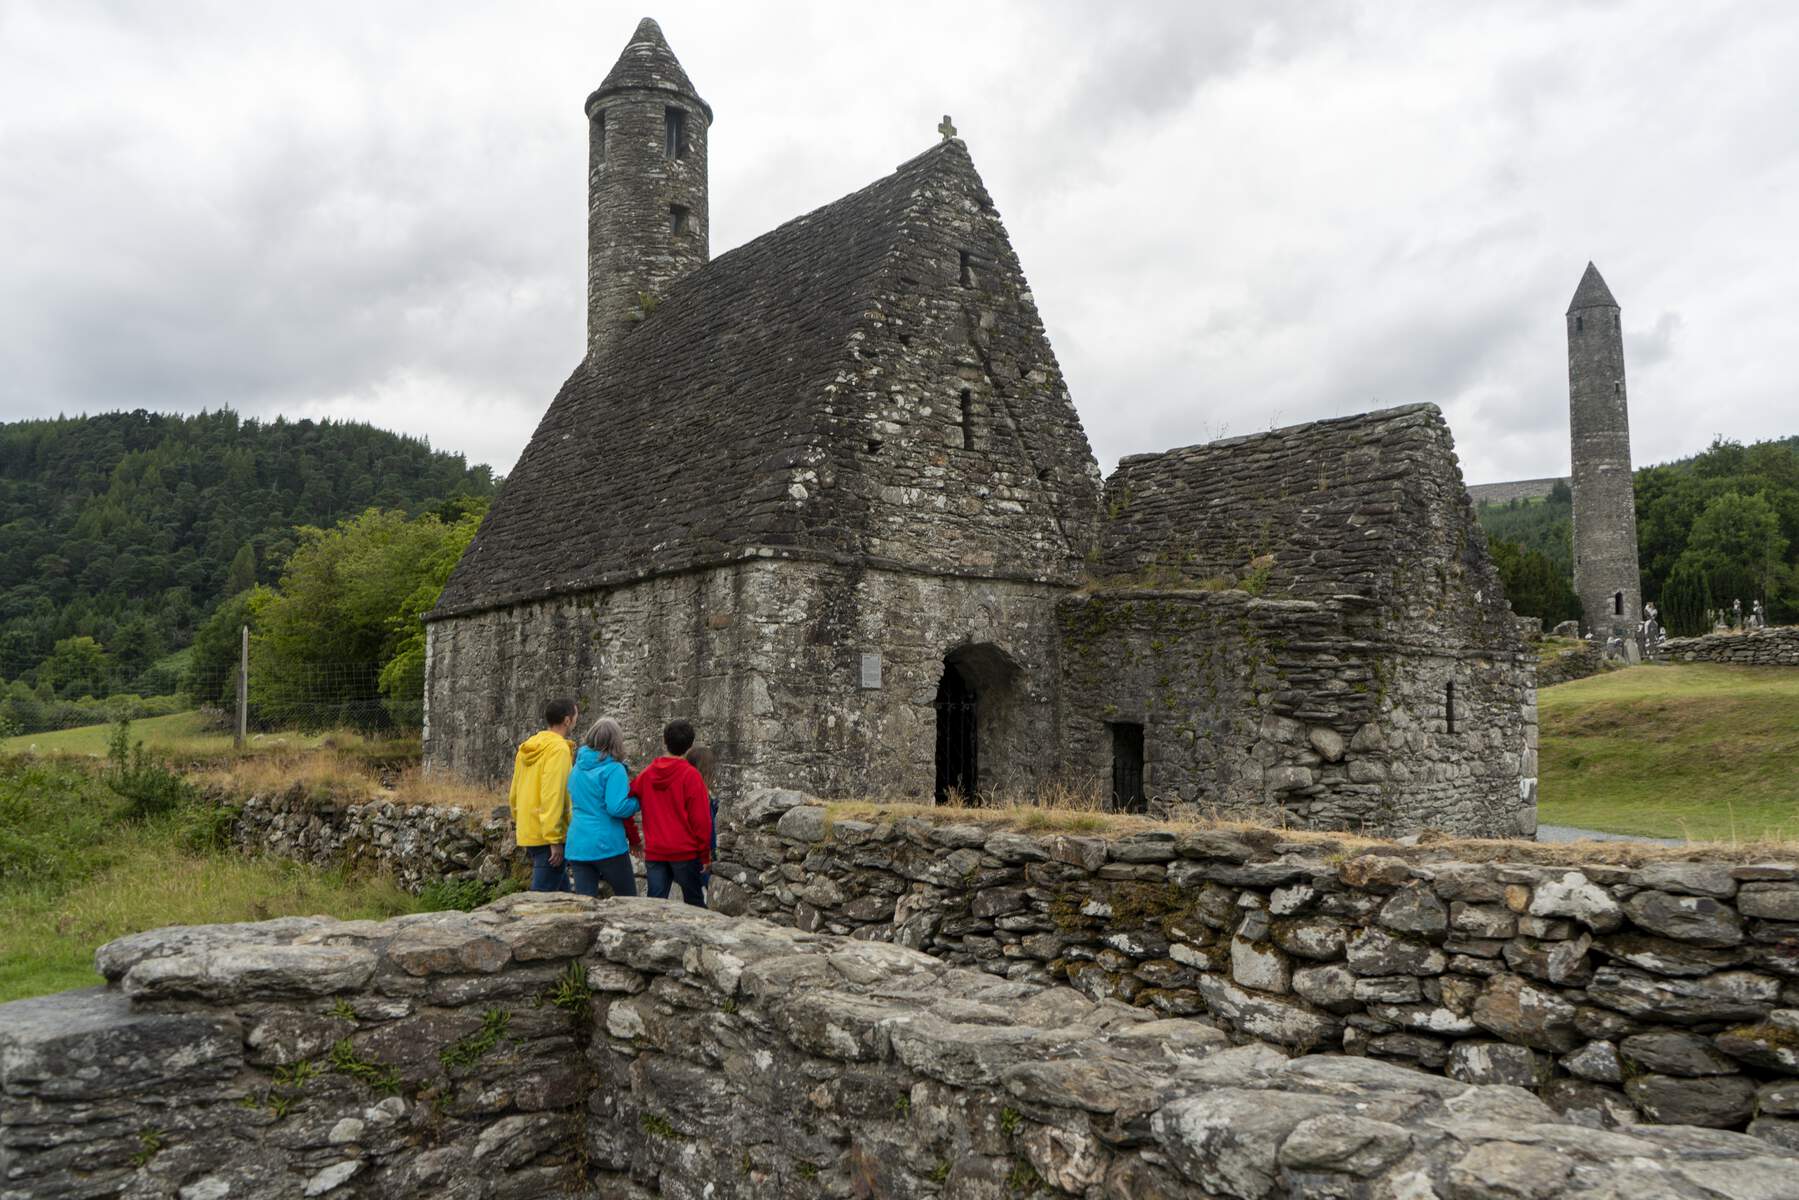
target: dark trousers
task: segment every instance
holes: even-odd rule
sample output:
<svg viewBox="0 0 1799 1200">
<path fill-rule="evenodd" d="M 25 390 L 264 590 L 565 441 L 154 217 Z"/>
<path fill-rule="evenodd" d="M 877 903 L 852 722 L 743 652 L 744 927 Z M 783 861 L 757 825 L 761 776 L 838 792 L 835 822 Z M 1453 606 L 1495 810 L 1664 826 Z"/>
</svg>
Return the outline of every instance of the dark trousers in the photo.
<svg viewBox="0 0 1799 1200">
<path fill-rule="evenodd" d="M 646 862 L 647 891 L 650 897 L 660 899 L 669 897 L 672 884 L 679 884 L 685 904 L 705 908 L 701 867 L 698 859 L 679 862 L 666 862 L 652 861 Z"/>
<path fill-rule="evenodd" d="M 636 896 L 635 880 L 630 855 L 626 853 L 591 861 L 570 860 L 568 865 L 573 879 L 573 889 L 577 894 L 598 897 L 598 885 L 603 881 L 610 887 L 612 895 L 630 897 Z"/>
<path fill-rule="evenodd" d="M 546 845 L 524 847 L 532 868 L 532 876 L 529 890 L 535 892 L 561 892 L 569 890 L 566 866 L 549 866 L 550 846 Z"/>
</svg>

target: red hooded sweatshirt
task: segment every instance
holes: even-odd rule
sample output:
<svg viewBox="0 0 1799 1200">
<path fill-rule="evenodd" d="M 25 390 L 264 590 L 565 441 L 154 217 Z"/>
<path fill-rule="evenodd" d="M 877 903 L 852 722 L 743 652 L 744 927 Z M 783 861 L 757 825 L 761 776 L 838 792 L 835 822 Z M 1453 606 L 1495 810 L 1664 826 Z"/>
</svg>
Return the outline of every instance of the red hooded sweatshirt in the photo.
<svg viewBox="0 0 1799 1200">
<path fill-rule="evenodd" d="M 657 758 L 634 778 L 629 792 L 640 800 L 645 861 L 676 862 L 696 860 L 709 865 L 712 825 L 708 791 L 699 771 L 684 758 L 665 756 Z"/>
</svg>

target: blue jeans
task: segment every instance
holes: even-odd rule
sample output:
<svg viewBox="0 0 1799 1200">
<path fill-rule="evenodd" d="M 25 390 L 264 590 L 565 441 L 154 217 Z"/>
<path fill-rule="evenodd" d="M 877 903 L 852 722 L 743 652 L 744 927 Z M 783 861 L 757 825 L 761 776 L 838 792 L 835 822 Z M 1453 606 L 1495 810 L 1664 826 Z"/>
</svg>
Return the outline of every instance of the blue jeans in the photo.
<svg viewBox="0 0 1799 1200">
<path fill-rule="evenodd" d="M 577 894 L 598 897 L 598 884 L 603 881 L 609 886 L 612 895 L 630 897 L 636 896 L 635 880 L 630 855 L 627 853 L 591 861 L 570 860 L 568 864 L 573 880 L 573 889 Z"/>
<path fill-rule="evenodd" d="M 652 898 L 664 899 L 669 896 L 672 884 L 679 884 L 684 902 L 691 906 L 705 907 L 700 863 L 698 859 L 679 862 L 666 862 L 652 861 L 646 862 L 646 878 L 648 895 Z"/>
<path fill-rule="evenodd" d="M 545 845 L 524 847 L 532 868 L 532 876 L 529 890 L 535 892 L 561 892 L 570 890 L 565 866 L 550 866 L 549 861 L 551 846 Z"/>
</svg>

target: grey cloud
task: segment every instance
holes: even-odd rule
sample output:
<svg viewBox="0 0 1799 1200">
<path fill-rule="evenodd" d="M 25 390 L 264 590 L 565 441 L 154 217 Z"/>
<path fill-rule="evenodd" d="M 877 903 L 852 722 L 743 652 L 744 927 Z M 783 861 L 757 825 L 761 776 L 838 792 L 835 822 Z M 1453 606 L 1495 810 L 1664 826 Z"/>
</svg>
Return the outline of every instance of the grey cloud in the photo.
<svg viewBox="0 0 1799 1200">
<path fill-rule="evenodd" d="M 715 253 L 866 183 L 929 143 L 938 112 L 953 111 L 1006 219 L 1101 459 L 1375 406 L 1429 399 L 1449 412 L 1471 480 L 1555 474 L 1566 466 L 1565 357 L 1559 318 L 1587 257 L 1597 259 L 1624 303 L 1640 460 L 1690 453 L 1696 428 L 1750 436 L 1771 432 L 1799 358 L 1778 301 L 1799 240 L 1780 203 L 1798 160 L 1798 13 L 1736 3 L 1701 13 L 1671 0 L 1513 6 L 1502 12 L 1418 3 L 1054 4 L 757 7 L 669 0 L 655 14 L 719 117 L 712 140 Z M 0 279 L 0 418 L 127 406 L 305 412 L 396 423 L 506 467 L 581 349 L 585 278 L 581 99 L 609 66 L 640 12 L 566 2 L 520 11 L 342 2 L 282 10 L 215 4 L 0 6 L 0 223 L 18 235 Z"/>
<path fill-rule="evenodd" d="M 1675 341 L 1681 331 L 1683 322 L 1679 312 L 1665 311 L 1659 313 L 1649 330 L 1626 330 L 1624 339 L 1627 367 L 1632 366 L 1643 369 L 1658 365 L 1670 359 L 1676 352 Z"/>
</svg>

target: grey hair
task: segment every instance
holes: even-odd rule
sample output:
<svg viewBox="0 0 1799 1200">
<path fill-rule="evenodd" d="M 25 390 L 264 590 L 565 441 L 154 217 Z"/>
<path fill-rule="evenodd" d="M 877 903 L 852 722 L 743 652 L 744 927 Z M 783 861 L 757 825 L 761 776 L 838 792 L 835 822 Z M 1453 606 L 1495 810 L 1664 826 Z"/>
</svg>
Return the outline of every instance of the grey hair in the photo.
<svg viewBox="0 0 1799 1200">
<path fill-rule="evenodd" d="M 588 731 L 583 741 L 585 746 L 621 762 L 624 756 L 624 736 L 621 727 L 617 721 L 609 717 L 602 717 L 595 721 Z"/>
</svg>

